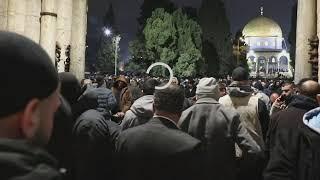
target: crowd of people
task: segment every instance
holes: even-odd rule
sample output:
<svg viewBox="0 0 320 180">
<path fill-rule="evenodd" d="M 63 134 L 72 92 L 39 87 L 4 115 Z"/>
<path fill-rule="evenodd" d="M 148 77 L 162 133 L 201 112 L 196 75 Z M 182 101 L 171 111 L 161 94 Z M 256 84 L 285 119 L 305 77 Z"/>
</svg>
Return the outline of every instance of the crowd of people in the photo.
<svg viewBox="0 0 320 180">
<path fill-rule="evenodd" d="M 80 81 L 70 72 L 57 73 L 47 53 L 37 44 L 22 36 L 7 32 L 0 32 L 0 76 L 5 79 L 0 89 L 0 180 L 7 180 L 165 180 L 210 180 L 320 180 L 320 86 L 318 82 L 307 78 L 296 84 L 291 81 L 250 79 L 249 74 L 245 68 L 239 67 L 233 70 L 231 79 L 217 79 L 210 77 L 183 79 L 174 78 L 169 87 L 162 89 L 155 88 L 165 85 L 169 80 L 153 77 L 128 77 L 124 76 L 112 77 L 97 73 L 93 78 Z"/>
</svg>

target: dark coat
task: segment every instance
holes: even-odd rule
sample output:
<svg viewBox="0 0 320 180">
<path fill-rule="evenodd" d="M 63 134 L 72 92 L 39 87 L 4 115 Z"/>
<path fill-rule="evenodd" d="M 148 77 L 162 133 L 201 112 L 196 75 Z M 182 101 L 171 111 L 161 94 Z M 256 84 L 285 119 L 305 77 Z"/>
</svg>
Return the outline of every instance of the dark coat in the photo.
<svg viewBox="0 0 320 180">
<path fill-rule="evenodd" d="M 83 112 L 89 109 L 94 109 L 98 111 L 103 114 L 103 115 L 106 119 L 110 119 L 112 114 L 111 110 L 112 111 L 115 111 L 117 104 L 115 97 L 113 95 L 111 90 L 106 88 L 100 87 L 101 88 L 96 88 L 90 89 L 83 95 L 79 98 L 79 101 L 75 104 L 74 113 L 75 119 L 79 117 Z"/>
<path fill-rule="evenodd" d="M 235 146 L 235 142 L 239 145 L 245 155 L 246 156 L 250 155 L 252 158 L 259 157 L 262 153 L 261 147 L 257 144 L 247 130 L 243 123 L 240 122 L 238 114 L 232 110 L 226 108 L 215 100 L 211 98 L 202 98 L 197 101 L 195 105 L 184 111 L 180 119 L 179 124 L 182 130 L 188 133 L 194 137 L 202 141 L 203 146 L 206 151 L 206 163 L 207 173 L 206 177 L 209 179 L 224 180 L 232 180 L 236 179 L 236 169 Z"/>
<path fill-rule="evenodd" d="M 121 133 L 117 142 L 117 151 L 120 158 L 122 175 L 121 179 L 136 180 L 177 180 L 200 179 L 203 174 L 200 171 L 200 166 L 202 165 L 202 161 L 200 149 L 200 141 L 185 133 L 178 129 L 178 127 L 172 122 L 164 118 L 156 117 L 145 124 L 125 130 Z"/>
<path fill-rule="evenodd" d="M 74 149 L 73 149 L 75 157 L 75 165 L 73 171 L 76 180 L 103 180 L 108 178 L 113 179 L 116 177 L 115 170 L 115 151 L 114 144 L 120 130 L 120 127 L 115 123 L 109 120 L 105 120 L 101 113 L 95 110 L 88 110 L 81 115 L 77 120 L 75 124 L 73 129 L 74 141 Z"/>
<path fill-rule="evenodd" d="M 61 175 L 57 168 L 57 162 L 47 153 L 41 149 L 22 140 L 0 139 L 0 179 L 3 180 L 62 180 Z"/>
<path fill-rule="evenodd" d="M 302 95 L 298 95 L 293 97 L 292 101 L 289 104 L 287 109 L 278 112 L 271 117 L 270 129 L 269 130 L 267 142 L 267 149 L 270 155 L 270 159 L 264 174 L 264 180 L 287 180 L 296 179 L 296 171 L 294 167 L 298 156 L 299 142 L 299 127 L 301 126 L 304 114 L 310 110 L 318 107 L 318 103 L 314 100 Z"/>
<path fill-rule="evenodd" d="M 71 178 L 69 173 L 71 169 L 71 164 L 72 160 L 71 156 L 72 152 L 72 130 L 74 122 L 72 114 L 71 108 L 68 102 L 61 96 L 60 98 L 61 102 L 60 106 L 55 114 L 55 118 L 54 118 L 52 134 L 49 142 L 46 148 L 50 154 L 54 156 L 58 161 L 59 163 L 59 167 L 62 168 L 66 169 L 67 171 L 68 178 Z"/>
</svg>

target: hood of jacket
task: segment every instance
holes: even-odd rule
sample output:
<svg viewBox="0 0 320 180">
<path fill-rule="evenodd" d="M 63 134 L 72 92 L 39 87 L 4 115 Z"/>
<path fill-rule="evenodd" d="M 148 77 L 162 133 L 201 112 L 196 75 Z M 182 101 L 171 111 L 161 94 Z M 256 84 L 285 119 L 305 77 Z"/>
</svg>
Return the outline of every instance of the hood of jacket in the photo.
<svg viewBox="0 0 320 180">
<path fill-rule="evenodd" d="M 319 107 L 319 105 L 316 100 L 313 99 L 309 97 L 302 95 L 293 95 L 286 101 L 290 102 L 288 103 L 288 107 L 295 107 L 301 109 L 305 109 L 303 110 L 309 111 L 318 107 Z"/>
<path fill-rule="evenodd" d="M 49 154 L 36 146 L 29 143 L 23 140 L 0 139 L 0 162 L 2 162 L 0 165 L 1 173 L 0 175 L 1 179 L 10 179 L 13 177 L 19 177 L 22 179 L 29 179 L 27 178 L 33 179 L 30 177 L 36 178 L 47 177 L 54 177 L 58 178 L 60 175 L 57 168 L 57 164 L 56 160 L 52 158 Z"/>
<path fill-rule="evenodd" d="M 231 83 L 228 88 L 228 92 L 230 96 L 235 97 L 245 97 L 253 94 L 254 90 L 250 85 L 241 85 L 236 81 L 235 81 Z"/>
<path fill-rule="evenodd" d="M 133 113 L 137 115 L 137 116 L 144 117 L 148 118 L 153 116 L 154 112 L 153 111 L 153 100 L 154 96 L 152 95 L 146 95 L 136 100 L 133 104 L 130 109 Z"/>
<path fill-rule="evenodd" d="M 304 124 L 313 130 L 320 135 L 320 107 L 313 109 L 308 112 L 304 115 L 303 120 Z"/>
</svg>

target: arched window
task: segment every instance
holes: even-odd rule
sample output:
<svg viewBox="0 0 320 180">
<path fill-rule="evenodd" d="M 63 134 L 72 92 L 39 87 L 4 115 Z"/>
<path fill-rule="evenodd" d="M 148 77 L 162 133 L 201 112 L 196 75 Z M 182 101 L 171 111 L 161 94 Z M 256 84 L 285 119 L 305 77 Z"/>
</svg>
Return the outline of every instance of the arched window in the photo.
<svg viewBox="0 0 320 180">
<path fill-rule="evenodd" d="M 276 57 L 275 56 L 271 56 L 268 60 L 268 73 L 271 74 L 276 74 L 274 73 L 278 72 L 278 61 Z"/>
<path fill-rule="evenodd" d="M 279 72 L 288 72 L 289 65 L 288 62 L 288 58 L 285 56 L 281 56 L 279 60 Z"/>
<path fill-rule="evenodd" d="M 267 61 L 265 57 L 264 56 L 260 56 L 258 59 L 258 72 L 261 73 L 266 73 L 266 67 Z"/>
<path fill-rule="evenodd" d="M 249 68 L 251 72 L 256 72 L 256 64 L 255 57 L 253 56 L 249 56 L 248 58 L 248 62 Z"/>
</svg>

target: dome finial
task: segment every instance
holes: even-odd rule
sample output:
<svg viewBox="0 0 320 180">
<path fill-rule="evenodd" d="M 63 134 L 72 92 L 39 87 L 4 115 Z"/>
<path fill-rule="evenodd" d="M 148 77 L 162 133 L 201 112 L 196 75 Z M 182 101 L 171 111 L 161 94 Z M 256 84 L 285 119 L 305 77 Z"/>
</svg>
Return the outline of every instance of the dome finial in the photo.
<svg viewBox="0 0 320 180">
<path fill-rule="evenodd" d="M 264 14 L 264 7 L 262 6 L 261 5 L 260 10 L 261 16 L 265 15 Z"/>
</svg>

